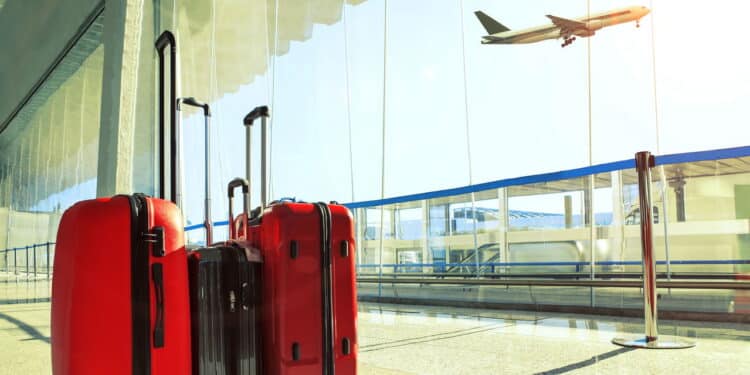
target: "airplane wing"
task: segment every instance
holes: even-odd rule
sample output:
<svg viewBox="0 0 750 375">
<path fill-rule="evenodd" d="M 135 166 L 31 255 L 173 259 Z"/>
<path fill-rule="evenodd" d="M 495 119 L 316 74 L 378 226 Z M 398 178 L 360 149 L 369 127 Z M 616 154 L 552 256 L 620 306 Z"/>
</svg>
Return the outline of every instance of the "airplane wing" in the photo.
<svg viewBox="0 0 750 375">
<path fill-rule="evenodd" d="M 554 24 L 564 30 L 569 30 L 584 29 L 586 28 L 586 24 L 582 22 L 577 21 L 559 17 L 551 15 L 546 15 Z"/>
</svg>

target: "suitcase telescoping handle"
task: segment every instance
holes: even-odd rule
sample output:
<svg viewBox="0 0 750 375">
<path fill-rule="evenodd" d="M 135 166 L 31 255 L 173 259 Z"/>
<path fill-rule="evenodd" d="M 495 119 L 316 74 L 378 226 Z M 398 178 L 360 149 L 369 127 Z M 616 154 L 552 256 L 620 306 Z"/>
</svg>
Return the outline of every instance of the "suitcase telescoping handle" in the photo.
<svg viewBox="0 0 750 375">
<path fill-rule="evenodd" d="M 159 58 L 159 141 L 160 145 L 159 158 L 159 197 L 163 199 L 168 199 L 177 204 L 177 151 L 178 143 L 176 119 L 176 43 L 174 35 L 169 31 L 164 31 L 158 38 L 155 43 Z M 165 176 L 167 172 L 165 168 L 165 123 L 164 119 L 165 111 L 165 93 L 164 72 L 165 68 L 164 53 L 167 46 L 171 47 L 169 52 L 170 56 L 170 97 L 169 101 L 170 109 L 170 165 L 169 177 L 170 185 L 170 193 L 167 197 L 166 190 Z"/>
<path fill-rule="evenodd" d="M 177 98 L 176 107 L 178 122 L 180 117 L 179 114 L 181 104 L 202 108 L 203 109 L 205 128 L 205 153 L 204 157 L 205 177 L 205 183 L 204 187 L 205 195 L 204 220 L 204 226 L 206 229 L 206 246 L 210 246 L 213 242 L 213 232 L 211 220 L 210 185 L 211 178 L 210 167 L 210 119 L 211 115 L 209 105 L 198 101 L 194 97 Z"/>
<path fill-rule="evenodd" d="M 269 108 L 266 106 L 258 106 L 244 117 L 243 123 L 246 128 L 246 177 L 249 182 L 252 178 L 251 173 L 252 164 L 251 163 L 251 127 L 256 119 L 261 118 L 261 199 L 260 210 L 261 214 L 267 203 L 267 169 L 266 171 L 267 164 L 266 160 L 267 154 L 266 148 L 267 142 L 267 119 L 269 116 Z M 248 209 L 250 205 L 250 201 L 248 199 Z"/>
<path fill-rule="evenodd" d="M 249 184 L 247 180 L 239 177 L 229 182 L 228 187 L 229 213 L 228 224 L 229 222 L 230 239 L 238 239 L 237 227 L 235 229 L 234 220 L 233 206 L 234 190 L 238 187 L 242 187 L 243 199 L 243 205 L 244 217 L 242 221 L 243 230 L 247 233 L 247 222 L 249 210 L 248 202 L 249 192 Z"/>
</svg>

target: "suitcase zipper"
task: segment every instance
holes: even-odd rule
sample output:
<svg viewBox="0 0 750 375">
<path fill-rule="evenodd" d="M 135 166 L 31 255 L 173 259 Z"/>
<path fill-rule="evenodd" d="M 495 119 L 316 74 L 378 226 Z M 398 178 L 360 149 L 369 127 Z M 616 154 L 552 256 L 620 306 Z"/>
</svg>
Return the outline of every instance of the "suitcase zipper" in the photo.
<svg viewBox="0 0 750 375">
<path fill-rule="evenodd" d="M 331 230 L 332 222 L 330 208 L 324 203 L 316 203 L 315 205 L 320 213 L 321 221 L 321 264 L 322 270 L 321 279 L 323 318 L 323 375 L 335 375 L 335 366 L 333 344 L 334 339 L 333 335 L 334 327 L 332 288 L 332 251 Z"/>
<path fill-rule="evenodd" d="M 131 305 L 132 327 L 132 351 L 133 355 L 132 370 L 134 375 L 147 375 L 151 373 L 150 310 L 149 281 L 149 253 L 147 244 L 142 234 L 148 231 L 148 209 L 144 196 L 138 194 L 127 196 L 131 210 Z"/>
</svg>

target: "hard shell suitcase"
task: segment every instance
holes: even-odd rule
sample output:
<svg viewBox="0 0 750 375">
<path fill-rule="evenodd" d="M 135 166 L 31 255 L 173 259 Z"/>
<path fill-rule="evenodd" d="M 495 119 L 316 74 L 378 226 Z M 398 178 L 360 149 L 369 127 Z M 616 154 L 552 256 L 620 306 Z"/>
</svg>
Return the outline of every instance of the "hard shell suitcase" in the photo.
<svg viewBox="0 0 750 375">
<path fill-rule="evenodd" d="M 263 363 L 265 374 L 356 374 L 357 352 L 356 320 L 357 316 L 354 259 L 354 237 L 352 216 L 345 207 L 338 205 L 295 203 L 278 203 L 266 208 L 259 220 L 249 226 L 250 241 L 261 250 L 263 256 L 262 327 Z"/>
<path fill-rule="evenodd" d="M 209 247 L 193 251 L 189 254 L 193 345 L 193 374 L 260 374 L 259 335 L 257 324 L 260 304 L 259 295 L 260 289 L 259 282 L 261 259 L 257 252 L 248 254 L 242 246 L 232 245 Z"/>
<path fill-rule="evenodd" d="M 170 202 L 135 194 L 78 202 L 64 213 L 58 230 L 52 292 L 52 365 L 54 374 L 184 374 L 190 372 L 190 324 L 187 264 L 181 215 L 178 208 Z"/>
<path fill-rule="evenodd" d="M 52 291 L 51 327 L 52 337 L 52 368 L 55 375 L 108 374 L 187 374 L 191 372 L 190 350 L 190 318 L 186 251 L 184 243 L 183 222 L 179 208 L 172 202 L 136 194 L 89 200 L 76 203 L 64 213 L 58 229 Z M 171 62 L 175 62 L 174 37 L 166 31 L 157 41 L 163 78 L 163 50 L 171 44 Z M 171 166 L 171 182 L 174 187 L 176 165 L 173 158 Z M 160 120 L 160 139 L 164 145 L 164 123 Z M 161 177 L 164 178 L 164 159 L 162 150 L 161 164 Z M 163 99 L 164 87 L 161 81 L 160 92 Z M 176 76 L 172 65 L 172 85 Z M 163 197 L 165 184 L 161 182 Z"/>
<path fill-rule="evenodd" d="M 212 244 L 212 229 L 210 217 L 210 151 L 209 126 L 210 110 L 208 105 L 191 98 L 177 100 L 178 122 L 180 104 L 202 107 L 205 118 L 205 167 L 206 171 L 204 221 L 207 246 L 190 251 L 189 257 L 193 355 L 193 375 L 260 375 L 259 334 L 257 326 L 260 311 L 259 298 L 260 286 L 261 258 L 258 251 L 248 246 L 247 242 L 230 240 L 224 243 Z M 232 222 L 232 204 L 233 192 L 236 187 L 241 187 L 247 200 L 248 183 L 240 178 L 231 181 L 228 188 L 230 218 Z"/>
<path fill-rule="evenodd" d="M 259 216 L 252 218 L 245 234 L 249 241 L 260 250 L 263 257 L 262 304 L 262 357 L 264 374 L 309 374 L 340 375 L 357 374 L 357 341 L 356 330 L 357 308 L 355 278 L 353 218 L 347 208 L 338 204 L 282 202 L 266 206 L 265 138 L 267 107 L 258 107 L 244 118 L 248 129 L 254 120 L 260 118 L 262 122 L 261 159 L 261 208 Z M 242 217 L 236 223 L 236 228 L 242 229 Z"/>
</svg>

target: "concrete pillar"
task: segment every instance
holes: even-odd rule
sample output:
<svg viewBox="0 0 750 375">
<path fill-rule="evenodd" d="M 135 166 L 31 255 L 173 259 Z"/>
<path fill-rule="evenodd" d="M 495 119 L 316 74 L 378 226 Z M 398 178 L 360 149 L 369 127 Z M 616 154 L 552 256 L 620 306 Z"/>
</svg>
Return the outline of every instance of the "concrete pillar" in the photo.
<svg viewBox="0 0 750 375">
<path fill-rule="evenodd" d="M 587 226 L 593 222 L 593 199 L 594 181 L 593 176 L 589 176 L 584 179 L 583 200 L 583 220 L 584 226 Z"/>
<path fill-rule="evenodd" d="M 389 229 L 391 237 L 392 240 L 399 239 L 397 238 L 396 221 L 396 212 L 398 208 L 394 205 L 390 210 L 389 208 L 389 219 L 390 217 Z M 395 257 L 395 252 L 394 255 Z"/>
<path fill-rule="evenodd" d="M 453 226 L 451 218 L 451 213 L 450 206 L 451 204 L 447 202 L 444 206 L 444 211 L 445 229 L 446 233 L 445 236 L 449 237 L 453 235 Z"/>
<path fill-rule="evenodd" d="M 669 182 L 669 187 L 673 188 L 675 196 L 676 220 L 678 222 L 686 222 L 685 199 L 685 189 L 686 181 L 682 173 L 682 170 L 678 168 L 676 171 L 676 178 Z M 664 215 L 664 222 L 667 222 L 667 217 L 665 212 Z"/>
<path fill-rule="evenodd" d="M 421 240 L 422 254 L 422 258 L 421 263 L 425 264 L 431 259 L 430 255 L 429 226 L 429 201 L 424 199 L 421 203 L 422 207 L 422 232 L 423 234 Z M 428 267 L 421 267 L 424 273 L 428 272 Z M 429 272 L 434 272 L 433 268 L 429 266 Z"/>
<path fill-rule="evenodd" d="M 613 260 L 620 261 L 624 260 L 625 246 L 625 232 L 624 222 L 625 218 L 623 194 L 622 171 L 614 171 L 610 173 L 611 177 L 612 197 L 612 207 L 613 207 L 610 237 L 611 245 L 607 260 Z"/>
<path fill-rule="evenodd" d="M 506 263 L 509 262 L 509 251 L 508 236 L 507 236 L 509 229 L 508 202 L 507 191 L 504 187 L 503 188 L 498 189 L 498 240 L 500 255 L 500 262 Z M 503 268 L 505 272 L 509 271 L 507 266 Z"/>
<path fill-rule="evenodd" d="M 154 59 L 153 2 L 144 0 L 107 0 L 105 5 L 103 41 L 104 45 L 104 64 L 102 88 L 101 121 L 98 165 L 97 196 L 108 196 L 120 193 L 130 193 L 138 190 L 153 194 L 154 176 L 154 106 L 155 89 L 154 74 Z"/>
</svg>

